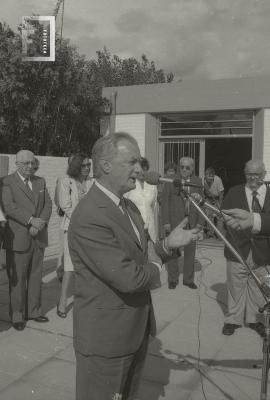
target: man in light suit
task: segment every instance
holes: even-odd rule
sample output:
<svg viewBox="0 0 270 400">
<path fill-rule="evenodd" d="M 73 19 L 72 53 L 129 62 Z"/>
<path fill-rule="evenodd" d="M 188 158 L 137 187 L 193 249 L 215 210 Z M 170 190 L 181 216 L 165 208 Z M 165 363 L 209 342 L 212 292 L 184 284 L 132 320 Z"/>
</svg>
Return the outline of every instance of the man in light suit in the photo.
<svg viewBox="0 0 270 400">
<path fill-rule="evenodd" d="M 265 332 L 264 326 L 259 319 L 258 309 L 264 304 L 264 300 L 256 285 L 250 275 L 248 270 L 242 265 L 238 261 L 234 254 L 225 246 L 224 254 L 227 261 L 228 310 L 225 317 L 225 322 L 222 331 L 224 335 L 233 335 L 236 329 L 245 324 L 262 336 L 264 336 Z M 241 185 L 233 186 L 229 191 L 225 197 L 222 207 L 226 209 L 238 208 L 261 215 L 270 213 L 270 192 L 263 183 L 266 172 L 265 167 L 261 160 L 251 160 L 246 163 L 245 170 L 246 183 Z M 254 271 L 259 278 L 266 274 L 265 266 L 270 264 L 270 242 L 267 236 L 259 236 L 250 230 L 242 231 L 236 231 L 232 234 L 229 229 L 227 232 L 227 238 Z"/>
<path fill-rule="evenodd" d="M 43 178 L 33 175 L 35 163 L 34 153 L 26 150 L 20 150 L 16 156 L 16 161 L 17 171 L 5 177 L 3 181 L 2 200 L 4 210 L 7 219 L 7 223 L 4 241 L 4 248 L 6 249 L 7 265 L 7 271 L 9 280 L 10 298 L 10 314 L 12 323 L 14 328 L 21 331 L 25 328 L 26 320 L 32 319 L 38 322 L 47 322 L 48 318 L 43 315 L 41 304 L 41 291 L 42 267 L 44 254 L 44 250 L 48 243 L 47 227 L 52 209 L 52 203 L 47 190 L 45 181 Z"/>
<path fill-rule="evenodd" d="M 74 321 L 74 344 L 77 363 L 76 378 L 76 400 L 134 400 L 136 395 L 147 351 L 149 334 L 155 334 L 155 325 L 150 290 L 159 286 L 162 264 L 170 256 L 171 248 L 177 248 L 199 238 L 197 230 L 183 230 L 184 223 L 176 228 L 162 243 L 155 244 L 146 241 L 143 221 L 139 211 L 133 202 L 123 197 L 124 193 L 135 188 L 137 175 L 141 172 L 140 153 L 136 140 L 127 133 L 122 132 L 100 138 L 95 144 L 92 153 L 95 182 L 89 191 L 80 202 L 72 214 L 68 232 L 69 240 L 69 248 L 75 272 Z"/>
<path fill-rule="evenodd" d="M 169 233 L 183 218 L 187 217 L 188 219 L 189 228 L 193 228 L 198 227 L 200 230 L 205 222 L 203 218 L 180 190 L 171 183 L 165 183 L 161 198 L 161 212 L 164 229 L 165 232 Z M 183 284 L 184 285 L 192 289 L 196 289 L 197 286 L 194 282 L 195 255 L 196 251 L 196 243 L 190 243 L 184 250 Z M 202 187 L 202 182 L 200 178 L 193 175 L 194 167 L 194 160 L 189 157 L 182 157 L 179 161 L 179 172 L 178 174 L 183 184 L 188 183 L 192 183 Z M 168 279 L 168 285 L 169 289 L 175 289 L 179 281 L 179 273 L 178 260 L 174 259 L 167 263 Z M 190 193 L 201 191 L 200 189 L 186 186 L 186 191 Z"/>
</svg>

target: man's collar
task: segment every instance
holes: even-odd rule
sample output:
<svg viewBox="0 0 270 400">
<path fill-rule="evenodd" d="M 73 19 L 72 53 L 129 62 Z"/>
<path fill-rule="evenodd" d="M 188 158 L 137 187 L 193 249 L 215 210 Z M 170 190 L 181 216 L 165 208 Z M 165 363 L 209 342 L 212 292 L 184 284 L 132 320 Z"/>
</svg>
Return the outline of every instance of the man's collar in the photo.
<svg viewBox="0 0 270 400">
<path fill-rule="evenodd" d="M 20 174 L 18 170 L 16 171 L 18 175 L 23 182 L 25 182 L 26 179 L 31 181 L 31 177 L 25 178 L 27 177 L 24 177 Z"/>
<path fill-rule="evenodd" d="M 266 192 L 266 187 L 263 183 L 259 188 L 256 189 L 256 191 L 258 194 L 262 194 Z M 255 190 L 252 190 L 249 186 L 245 185 L 246 190 L 251 193 Z"/>
<path fill-rule="evenodd" d="M 95 183 L 96 186 L 105 194 L 117 205 L 115 206 L 119 206 L 120 200 L 121 199 L 108 189 L 103 186 L 100 182 L 96 180 Z"/>
</svg>

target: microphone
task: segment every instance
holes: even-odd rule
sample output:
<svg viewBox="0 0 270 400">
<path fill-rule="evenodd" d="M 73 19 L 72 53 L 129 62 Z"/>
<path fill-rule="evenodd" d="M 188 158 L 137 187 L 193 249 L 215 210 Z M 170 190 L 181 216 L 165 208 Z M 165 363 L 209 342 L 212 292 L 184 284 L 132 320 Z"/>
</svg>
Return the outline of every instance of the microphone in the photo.
<svg viewBox="0 0 270 400">
<path fill-rule="evenodd" d="M 202 185 L 198 185 L 190 182 L 186 182 L 183 184 L 181 179 L 179 178 L 173 178 L 175 179 L 162 177 L 158 172 L 154 171 L 146 171 L 145 173 L 144 171 L 144 176 L 145 182 L 151 185 L 157 185 L 162 182 L 166 183 L 172 183 L 177 187 L 181 188 L 190 187 L 203 188 L 203 186 Z"/>
<path fill-rule="evenodd" d="M 205 199 L 198 193 L 191 193 L 190 195 L 197 205 L 202 206 L 220 215 L 221 213 L 221 211 L 216 207 L 205 201 Z"/>
</svg>

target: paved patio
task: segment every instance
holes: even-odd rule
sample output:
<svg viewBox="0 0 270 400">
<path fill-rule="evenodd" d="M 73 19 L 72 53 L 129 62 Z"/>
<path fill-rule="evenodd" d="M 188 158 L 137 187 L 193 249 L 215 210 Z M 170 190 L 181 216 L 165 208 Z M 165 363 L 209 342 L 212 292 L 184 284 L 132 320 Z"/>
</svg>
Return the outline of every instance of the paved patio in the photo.
<svg viewBox="0 0 270 400">
<path fill-rule="evenodd" d="M 196 281 L 199 290 L 192 290 L 180 284 L 175 290 L 168 290 L 166 280 L 166 271 L 162 276 L 163 287 L 153 292 L 153 301 L 156 313 L 158 328 L 158 335 L 151 343 L 143 377 L 140 393 L 140 400 L 200 400 L 204 399 L 213 400 L 260 400 L 261 369 L 259 364 L 262 358 L 262 339 L 253 331 L 244 327 L 237 330 L 233 336 L 227 337 L 221 334 L 226 303 L 225 266 L 222 247 L 218 241 L 202 242 L 198 245 L 196 267 Z M 10 326 L 8 314 L 8 287 L 5 269 L 0 272 L 0 400 L 74 400 L 75 372 L 75 362 L 72 344 L 72 297 L 70 297 L 70 311 L 66 320 L 59 319 L 56 314 L 56 305 L 60 288 L 55 273 L 56 260 L 50 260 L 45 263 L 44 268 L 43 300 L 47 314 L 51 321 L 47 324 L 38 324 L 32 321 L 23 332 L 18 332 Z"/>
</svg>

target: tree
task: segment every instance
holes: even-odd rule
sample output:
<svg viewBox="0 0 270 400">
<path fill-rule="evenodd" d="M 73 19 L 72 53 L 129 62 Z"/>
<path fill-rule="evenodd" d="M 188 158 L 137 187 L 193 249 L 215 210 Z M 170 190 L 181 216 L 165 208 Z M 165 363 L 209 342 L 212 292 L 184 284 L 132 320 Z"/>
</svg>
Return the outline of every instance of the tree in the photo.
<svg viewBox="0 0 270 400">
<path fill-rule="evenodd" d="M 146 55 L 143 54 L 140 62 L 134 58 L 121 59 L 116 55 L 111 55 L 105 46 L 102 51 L 97 51 L 97 61 L 94 60 L 89 62 L 97 69 L 97 74 L 99 75 L 102 86 L 119 86 L 130 85 L 149 84 L 171 82 L 173 78 L 173 74 L 171 73 L 166 76 L 162 69 L 157 70 L 154 62 L 148 60 Z"/>
<path fill-rule="evenodd" d="M 56 38 L 56 62 L 23 62 L 21 51 L 21 36 L 13 32 L 4 22 L 0 27 L 0 152 L 15 153 L 22 148 L 27 148 L 40 155 L 67 155 L 72 152 L 90 149 L 99 135 L 99 122 L 104 102 L 102 98 L 102 87 L 107 86 L 113 86 L 149 83 L 163 83 L 172 79 L 171 75 L 166 77 L 162 70 L 157 70 L 153 61 L 149 61 L 144 54 L 140 62 L 134 58 L 122 59 L 115 55 L 112 56 L 106 48 L 97 52 L 97 59 L 86 60 L 68 40 Z"/>
</svg>

